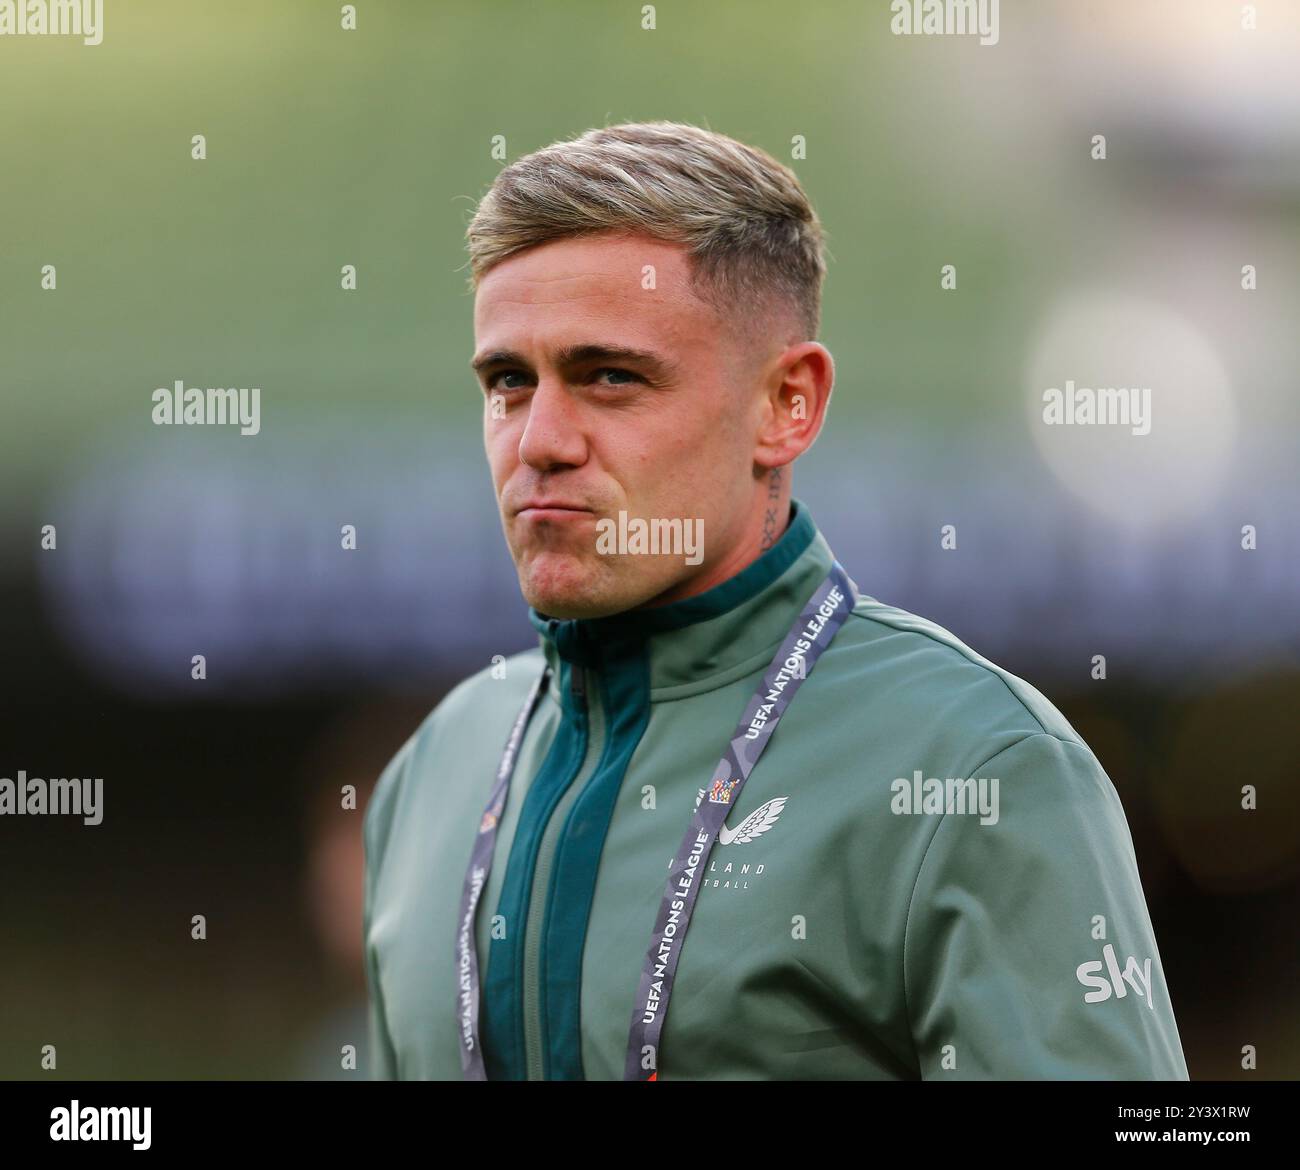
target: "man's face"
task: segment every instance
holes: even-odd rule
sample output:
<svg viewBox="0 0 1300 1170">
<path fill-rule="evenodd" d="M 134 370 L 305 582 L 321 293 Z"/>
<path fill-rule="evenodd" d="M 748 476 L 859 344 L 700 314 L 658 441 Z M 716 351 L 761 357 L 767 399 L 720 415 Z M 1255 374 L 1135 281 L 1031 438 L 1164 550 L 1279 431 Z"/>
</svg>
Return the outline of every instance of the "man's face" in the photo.
<svg viewBox="0 0 1300 1170">
<path fill-rule="evenodd" d="M 635 607 L 709 571 L 738 536 L 753 498 L 755 436 L 763 409 L 756 379 L 765 354 L 749 353 L 713 310 L 692 292 L 684 248 L 644 237 L 606 234 L 547 243 L 513 256 L 489 271 L 479 284 L 475 308 L 476 358 L 483 393 L 485 445 L 506 536 L 524 597 L 539 612 L 558 617 L 596 617 Z M 688 564 L 684 555 L 611 555 L 598 551 L 598 520 L 617 521 L 620 510 L 631 519 L 702 521 L 702 563 Z M 645 288 L 647 265 L 654 268 L 653 288 Z"/>
</svg>

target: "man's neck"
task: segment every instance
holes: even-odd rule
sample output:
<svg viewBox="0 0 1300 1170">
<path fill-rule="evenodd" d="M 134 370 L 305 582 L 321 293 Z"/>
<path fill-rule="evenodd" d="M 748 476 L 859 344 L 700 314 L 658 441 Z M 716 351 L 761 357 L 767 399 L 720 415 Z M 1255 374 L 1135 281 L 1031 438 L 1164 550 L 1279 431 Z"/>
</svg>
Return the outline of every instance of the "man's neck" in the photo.
<svg viewBox="0 0 1300 1170">
<path fill-rule="evenodd" d="M 656 608 L 703 593 L 736 576 L 775 545 L 788 526 L 790 509 L 790 492 L 788 468 L 776 468 L 769 474 L 766 491 L 749 518 L 741 535 L 722 558 L 693 577 L 679 583 L 636 608 Z"/>
</svg>

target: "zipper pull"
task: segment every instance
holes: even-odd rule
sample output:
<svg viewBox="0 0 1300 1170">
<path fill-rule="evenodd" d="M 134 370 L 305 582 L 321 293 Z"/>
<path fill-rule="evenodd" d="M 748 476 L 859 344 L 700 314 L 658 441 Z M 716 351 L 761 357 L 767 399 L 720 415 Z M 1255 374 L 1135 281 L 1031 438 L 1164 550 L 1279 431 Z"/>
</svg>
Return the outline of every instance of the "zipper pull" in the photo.
<svg viewBox="0 0 1300 1170">
<path fill-rule="evenodd" d="M 571 668 L 571 691 L 575 699 L 585 699 L 585 687 L 584 668 L 580 665 L 575 664 Z"/>
</svg>

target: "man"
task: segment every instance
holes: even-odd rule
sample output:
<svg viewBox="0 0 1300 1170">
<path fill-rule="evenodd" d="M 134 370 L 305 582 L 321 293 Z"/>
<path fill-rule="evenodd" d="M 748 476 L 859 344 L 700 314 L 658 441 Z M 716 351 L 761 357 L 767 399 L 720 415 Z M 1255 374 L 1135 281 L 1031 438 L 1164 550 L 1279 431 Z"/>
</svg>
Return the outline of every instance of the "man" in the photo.
<svg viewBox="0 0 1300 1170">
<path fill-rule="evenodd" d="M 477 349 L 472 362 L 484 398 L 485 444 L 506 538 L 540 645 L 462 682 L 438 706 L 385 770 L 366 814 L 366 957 L 379 1076 L 410 1078 L 567 1079 L 804 1078 L 1187 1078 L 1178 1034 L 1121 804 L 1099 762 L 1045 697 L 925 620 L 856 593 L 803 503 L 791 496 L 790 468 L 822 428 L 834 379 L 831 354 L 816 341 L 824 265 L 821 226 L 792 172 L 759 150 L 693 126 L 657 122 L 598 129 L 527 156 L 502 171 L 469 225 Z"/>
</svg>

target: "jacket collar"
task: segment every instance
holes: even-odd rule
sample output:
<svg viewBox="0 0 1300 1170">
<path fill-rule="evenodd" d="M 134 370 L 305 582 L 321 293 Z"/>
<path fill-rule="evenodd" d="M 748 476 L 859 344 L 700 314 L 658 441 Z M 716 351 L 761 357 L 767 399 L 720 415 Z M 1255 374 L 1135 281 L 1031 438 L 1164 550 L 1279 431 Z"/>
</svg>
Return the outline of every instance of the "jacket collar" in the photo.
<svg viewBox="0 0 1300 1170">
<path fill-rule="evenodd" d="M 675 698 L 721 686 L 768 662 L 833 563 L 833 554 L 804 504 L 792 498 L 788 526 L 774 546 L 733 577 L 700 594 L 660 607 L 632 610 L 600 618 L 556 619 L 529 608 L 529 619 L 538 632 L 541 648 L 558 678 L 562 662 L 603 670 L 616 669 L 639 660 L 648 664 L 652 700 Z"/>
</svg>

